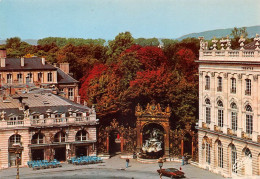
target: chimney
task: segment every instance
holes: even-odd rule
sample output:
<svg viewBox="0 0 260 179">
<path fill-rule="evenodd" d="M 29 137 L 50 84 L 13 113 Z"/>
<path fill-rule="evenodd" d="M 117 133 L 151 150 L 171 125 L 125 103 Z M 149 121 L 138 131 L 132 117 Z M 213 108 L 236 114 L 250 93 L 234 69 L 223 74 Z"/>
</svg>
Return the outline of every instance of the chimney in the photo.
<svg viewBox="0 0 260 179">
<path fill-rule="evenodd" d="M 60 69 L 67 74 L 69 74 L 69 63 L 60 63 Z"/>
<path fill-rule="evenodd" d="M 1 67 L 5 67 L 6 66 L 5 62 L 5 58 L 2 57 L 1 60 Z"/>
<path fill-rule="evenodd" d="M 45 65 L 45 59 L 46 58 L 42 57 L 42 65 Z"/>
<path fill-rule="evenodd" d="M 24 57 L 21 57 L 21 67 L 24 67 Z"/>
<path fill-rule="evenodd" d="M 6 50 L 7 49 L 0 49 L 0 58 L 6 58 L 6 52 L 7 54 Z"/>
</svg>

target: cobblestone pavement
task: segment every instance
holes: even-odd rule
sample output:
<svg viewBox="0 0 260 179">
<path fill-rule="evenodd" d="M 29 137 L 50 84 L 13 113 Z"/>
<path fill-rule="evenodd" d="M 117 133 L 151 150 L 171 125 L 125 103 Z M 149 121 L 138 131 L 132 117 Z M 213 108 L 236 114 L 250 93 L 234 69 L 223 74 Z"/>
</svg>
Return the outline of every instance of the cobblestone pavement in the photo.
<svg viewBox="0 0 260 179">
<path fill-rule="evenodd" d="M 130 159 L 130 167 L 126 169 L 125 166 L 125 159 L 120 159 L 118 155 L 107 160 L 104 160 L 104 163 L 87 165 L 83 165 L 75 166 L 71 164 L 64 163 L 61 168 L 34 170 L 30 168 L 25 167 L 20 169 L 20 179 L 30 179 L 34 178 L 51 179 L 49 178 L 62 179 L 76 178 L 80 179 L 82 178 L 93 179 L 103 179 L 101 178 L 110 179 L 159 179 L 159 176 L 156 170 L 158 169 L 158 163 L 150 164 L 144 164 L 140 163 L 133 159 Z M 189 164 L 181 167 L 181 163 L 175 162 L 165 162 L 162 168 L 168 168 L 173 167 L 178 168 L 182 167 L 182 170 L 185 174 L 186 178 L 195 179 L 219 179 L 223 178 L 221 176 L 199 168 Z M 15 178 L 16 174 L 16 168 L 7 168 L 9 169 L 0 170 L 0 179 L 10 179 Z M 163 179 L 167 179 L 169 177 L 163 177 Z"/>
</svg>

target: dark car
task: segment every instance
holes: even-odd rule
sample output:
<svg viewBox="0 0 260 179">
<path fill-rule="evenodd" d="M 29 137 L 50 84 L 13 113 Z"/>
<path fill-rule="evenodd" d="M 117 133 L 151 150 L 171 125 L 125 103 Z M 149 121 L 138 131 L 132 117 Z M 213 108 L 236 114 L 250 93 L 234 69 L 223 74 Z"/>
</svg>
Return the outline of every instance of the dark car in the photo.
<svg viewBox="0 0 260 179">
<path fill-rule="evenodd" d="M 179 169 L 173 168 L 169 168 L 165 169 L 158 170 L 156 171 L 160 174 L 161 172 L 163 176 L 167 176 L 173 178 L 180 178 L 184 177 L 184 173 L 183 172 L 178 170 Z"/>
</svg>

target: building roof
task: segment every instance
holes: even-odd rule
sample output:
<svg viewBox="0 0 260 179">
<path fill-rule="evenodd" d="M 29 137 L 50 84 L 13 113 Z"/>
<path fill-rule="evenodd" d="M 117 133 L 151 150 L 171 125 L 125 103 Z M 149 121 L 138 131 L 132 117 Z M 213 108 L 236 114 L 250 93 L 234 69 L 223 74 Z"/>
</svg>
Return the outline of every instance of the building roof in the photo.
<svg viewBox="0 0 260 179">
<path fill-rule="evenodd" d="M 42 59 L 38 57 L 34 57 L 30 58 L 24 58 L 24 65 L 22 68 L 21 63 L 21 58 L 6 58 L 5 61 L 6 64 L 5 67 L 0 67 L 0 71 L 20 70 L 56 70 L 56 68 L 46 62 L 44 66 L 42 63 Z"/>
<path fill-rule="evenodd" d="M 247 50 L 255 50 L 256 48 L 255 43 L 257 42 L 254 41 L 249 43 L 244 45 L 244 49 Z M 241 47 L 240 47 L 235 50 L 240 50 Z"/>
<path fill-rule="evenodd" d="M 22 115 L 24 114 L 23 110 L 19 110 L 20 103 L 18 98 L 22 96 L 22 103 L 23 103 L 29 107 L 30 114 L 34 113 L 45 114 L 47 110 L 51 110 L 51 113 L 68 113 L 69 108 L 70 109 L 74 112 L 89 112 L 90 108 L 86 106 L 79 104 L 73 102 L 67 99 L 57 95 L 50 93 L 24 93 L 26 94 L 13 95 L 12 97 L 8 96 L 4 101 L 1 97 L 0 102 L 0 112 L 5 111 L 5 118 L 7 119 L 9 115 L 13 114 L 18 115 Z"/>
<path fill-rule="evenodd" d="M 78 81 L 73 78 L 68 74 L 67 74 L 61 70 L 62 69 L 57 68 L 57 76 L 58 74 L 57 80 L 59 84 L 63 84 L 74 83 L 78 83 Z"/>
</svg>

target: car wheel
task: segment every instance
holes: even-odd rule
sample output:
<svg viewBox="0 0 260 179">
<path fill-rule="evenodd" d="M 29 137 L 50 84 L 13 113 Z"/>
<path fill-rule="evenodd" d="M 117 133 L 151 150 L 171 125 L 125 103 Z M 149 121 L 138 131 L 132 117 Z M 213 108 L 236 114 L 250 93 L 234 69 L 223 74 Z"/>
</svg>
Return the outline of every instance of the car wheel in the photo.
<svg viewBox="0 0 260 179">
<path fill-rule="evenodd" d="M 171 176 L 171 179 L 175 178 L 172 176 Z"/>
</svg>

